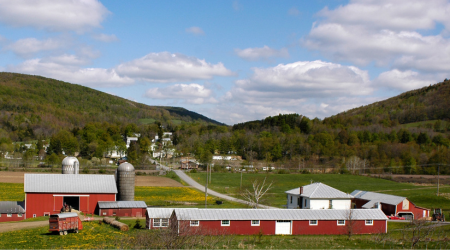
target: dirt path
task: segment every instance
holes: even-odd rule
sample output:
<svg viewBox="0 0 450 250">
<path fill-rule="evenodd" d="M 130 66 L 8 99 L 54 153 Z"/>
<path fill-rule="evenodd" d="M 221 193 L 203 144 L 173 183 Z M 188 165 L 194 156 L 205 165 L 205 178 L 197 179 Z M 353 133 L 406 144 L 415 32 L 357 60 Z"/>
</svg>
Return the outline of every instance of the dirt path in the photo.
<svg viewBox="0 0 450 250">
<path fill-rule="evenodd" d="M 48 225 L 49 222 L 47 221 L 34 221 L 32 222 L 10 222 L 0 223 L 0 233 L 11 231 L 14 231 L 23 229 L 40 227 Z"/>
</svg>

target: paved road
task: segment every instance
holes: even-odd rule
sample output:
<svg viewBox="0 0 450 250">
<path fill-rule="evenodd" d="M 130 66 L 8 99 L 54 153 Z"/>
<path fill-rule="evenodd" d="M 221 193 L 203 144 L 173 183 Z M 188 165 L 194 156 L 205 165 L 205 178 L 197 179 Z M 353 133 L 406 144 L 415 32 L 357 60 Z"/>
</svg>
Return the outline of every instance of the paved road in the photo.
<svg viewBox="0 0 450 250">
<path fill-rule="evenodd" d="M 181 170 L 174 170 L 175 173 L 184 181 L 191 186 L 203 192 L 205 191 L 205 187 L 194 180 L 187 175 Z M 207 191 L 208 194 L 227 200 L 240 203 L 249 205 L 249 202 L 226 195 L 217 192 L 209 189 Z M 275 207 L 273 207 L 259 204 L 258 207 L 264 208 L 267 209 L 278 209 Z"/>
</svg>

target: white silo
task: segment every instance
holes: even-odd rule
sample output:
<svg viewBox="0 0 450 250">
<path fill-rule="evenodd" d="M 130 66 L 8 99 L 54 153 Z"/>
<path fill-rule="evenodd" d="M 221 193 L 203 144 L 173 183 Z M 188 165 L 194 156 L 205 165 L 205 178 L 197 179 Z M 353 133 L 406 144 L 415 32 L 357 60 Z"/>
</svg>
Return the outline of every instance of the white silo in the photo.
<svg viewBox="0 0 450 250">
<path fill-rule="evenodd" d="M 79 172 L 79 162 L 77 158 L 75 157 L 69 156 L 65 158 L 64 158 L 62 162 L 62 174 L 78 174 Z"/>
<path fill-rule="evenodd" d="M 121 164 L 120 164 L 116 172 L 116 179 L 117 183 L 118 195 L 117 200 L 120 201 L 134 201 L 134 197 L 135 175 L 135 170 L 132 164 L 126 162 Z"/>
</svg>

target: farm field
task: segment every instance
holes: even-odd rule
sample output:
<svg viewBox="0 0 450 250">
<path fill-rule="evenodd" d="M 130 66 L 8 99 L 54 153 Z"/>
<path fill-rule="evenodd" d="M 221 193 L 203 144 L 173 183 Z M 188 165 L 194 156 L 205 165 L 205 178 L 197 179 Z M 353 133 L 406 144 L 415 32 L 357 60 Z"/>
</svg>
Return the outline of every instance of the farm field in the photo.
<svg viewBox="0 0 450 250">
<path fill-rule="evenodd" d="M 404 229 L 409 227 L 408 223 L 389 222 L 388 227 L 393 229 L 387 234 L 377 235 L 355 235 L 349 240 L 346 235 L 336 236 L 327 236 L 323 235 L 311 236 L 260 236 L 256 235 L 244 236 L 213 236 L 200 238 L 192 248 L 247 249 L 271 249 L 275 248 L 294 249 L 306 248 L 311 249 L 363 249 L 367 248 L 390 249 L 411 248 L 411 233 Z M 157 232 L 143 229 L 134 229 L 135 220 L 120 220 L 130 226 L 130 231 L 122 232 L 104 223 L 93 222 L 83 223 L 84 229 L 77 234 L 73 233 L 63 236 L 49 233 L 48 226 L 11 232 L 0 233 L 0 238 L 8 240 L 0 240 L 0 249 L 49 249 L 53 248 L 64 249 L 132 249 L 144 247 L 139 240 L 143 237 L 151 239 L 152 243 L 159 242 L 164 239 L 158 237 Z M 434 240 L 428 244 L 419 243 L 418 248 L 433 248 L 448 249 L 449 241 L 442 237 L 450 233 L 450 225 L 439 227 L 430 237 Z M 145 223 L 142 219 L 139 224 L 143 225 Z"/>
<path fill-rule="evenodd" d="M 360 190 L 380 192 L 407 197 L 418 206 L 429 208 L 434 208 L 439 207 L 450 212 L 450 186 L 441 184 L 440 189 L 442 196 L 436 197 L 436 186 L 420 186 L 409 183 L 398 183 L 393 181 L 365 176 L 333 174 L 251 174 L 242 174 L 243 189 L 250 188 L 252 180 L 262 180 L 267 177 L 266 183 L 273 182 L 273 187 L 265 197 L 261 204 L 281 207 L 286 204 L 286 196 L 285 191 L 301 186 L 310 184 L 312 182 L 321 182 L 344 192 L 350 193 L 355 190 Z M 240 198 L 239 191 L 241 177 L 241 173 L 213 173 L 211 182 L 209 186 L 212 190 Z M 206 173 L 188 173 L 191 177 L 201 183 L 205 183 Z"/>
</svg>

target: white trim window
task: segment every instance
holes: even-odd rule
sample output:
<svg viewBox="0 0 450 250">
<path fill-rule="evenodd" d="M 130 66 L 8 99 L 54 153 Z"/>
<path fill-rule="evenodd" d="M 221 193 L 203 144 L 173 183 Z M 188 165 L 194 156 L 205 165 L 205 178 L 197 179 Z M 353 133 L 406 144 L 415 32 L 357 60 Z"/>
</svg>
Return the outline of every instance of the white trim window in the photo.
<svg viewBox="0 0 450 250">
<path fill-rule="evenodd" d="M 260 220 L 252 220 L 251 222 L 251 226 L 260 226 Z"/>
<path fill-rule="evenodd" d="M 373 220 L 365 220 L 365 225 L 373 225 Z"/>
<path fill-rule="evenodd" d="M 191 228 L 193 226 L 199 226 L 199 221 L 197 220 L 191 220 L 190 223 Z"/>
<path fill-rule="evenodd" d="M 230 226 L 230 220 L 221 220 L 221 226 Z"/>
<path fill-rule="evenodd" d="M 316 220 L 309 220 L 309 225 L 318 225 L 318 221 Z"/>
<path fill-rule="evenodd" d="M 7 216 L 8 217 L 12 217 L 12 213 L 8 213 Z"/>
<path fill-rule="evenodd" d="M 36 214 L 33 214 L 33 218 L 36 218 Z"/>
<path fill-rule="evenodd" d="M 168 227 L 169 225 L 169 219 L 165 218 L 154 218 L 153 221 L 153 227 Z"/>
<path fill-rule="evenodd" d="M 17 216 L 18 217 L 23 217 L 23 214 L 22 213 L 18 213 Z"/>
<path fill-rule="evenodd" d="M 340 226 L 345 226 L 345 220 L 337 220 L 337 225 Z"/>
<path fill-rule="evenodd" d="M 50 216 L 50 212 L 44 212 L 44 216 Z"/>
</svg>

